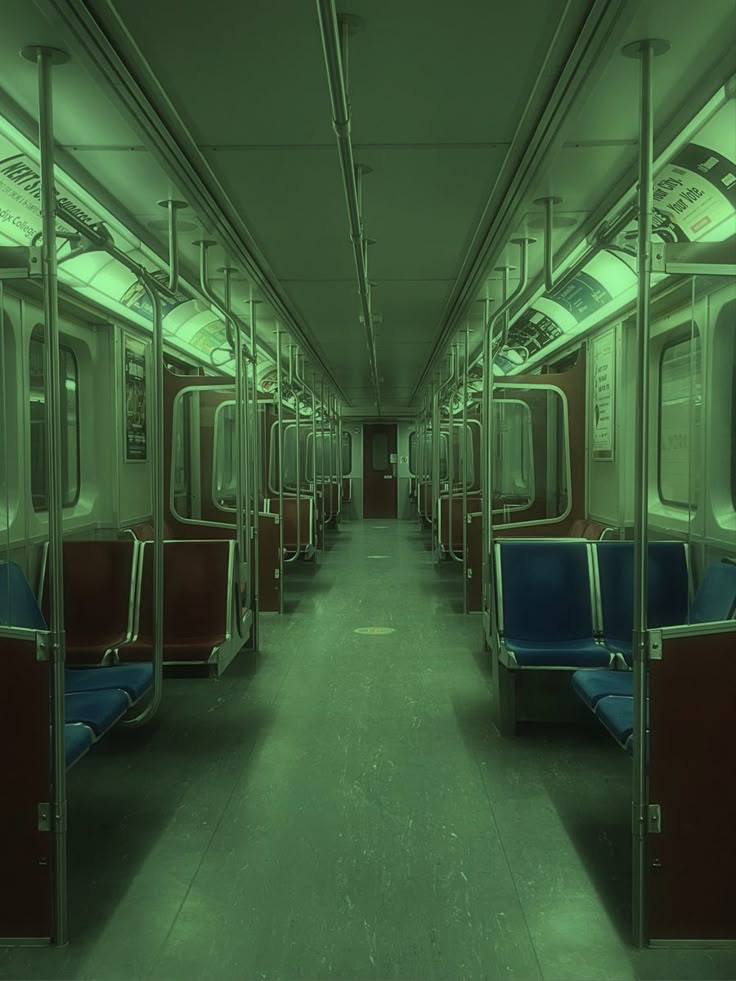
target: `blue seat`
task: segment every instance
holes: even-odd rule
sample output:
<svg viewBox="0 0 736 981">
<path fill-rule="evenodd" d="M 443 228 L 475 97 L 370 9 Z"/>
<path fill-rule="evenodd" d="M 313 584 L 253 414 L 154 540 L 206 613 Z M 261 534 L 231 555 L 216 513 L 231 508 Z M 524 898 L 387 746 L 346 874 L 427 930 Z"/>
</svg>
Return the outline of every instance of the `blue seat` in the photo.
<svg viewBox="0 0 736 981">
<path fill-rule="evenodd" d="M 588 543 L 569 541 L 504 541 L 497 544 L 497 565 L 499 593 L 499 626 L 510 667 L 543 668 L 605 668 L 611 665 L 613 655 L 594 639 L 594 631 Z"/>
<path fill-rule="evenodd" d="M 65 673 L 65 693 L 78 693 L 100 691 L 111 689 L 120 689 L 128 695 L 132 702 L 138 701 L 153 686 L 153 666 L 149 663 L 137 663 L 91 668 L 66 668 Z"/>
<path fill-rule="evenodd" d="M 64 729 L 66 769 L 70 769 L 86 753 L 91 746 L 94 740 L 94 735 L 91 729 L 86 725 L 79 723 L 65 723 Z"/>
<path fill-rule="evenodd" d="M 65 716 L 67 722 L 82 723 L 92 729 L 97 740 L 103 735 L 129 710 L 131 702 L 127 694 L 118 688 L 69 694 L 65 695 Z"/>
<path fill-rule="evenodd" d="M 622 654 L 630 664 L 632 659 L 634 542 L 605 541 L 595 543 L 599 578 L 603 636 L 605 645 L 612 651 Z M 689 579 L 686 546 L 680 542 L 650 542 L 648 550 L 648 596 L 647 623 L 649 627 L 660 627 L 684 623 L 687 617 L 689 597 Z"/>
<path fill-rule="evenodd" d="M 633 744 L 634 716 L 634 701 L 632 695 L 607 695 L 598 701 L 595 710 L 596 715 L 614 737 L 621 747 L 627 749 Z"/>
<path fill-rule="evenodd" d="M 2 561 L 0 565 L 0 625 L 19 627 L 29 629 L 47 631 L 47 625 L 32 591 L 21 568 L 13 561 Z"/>
<path fill-rule="evenodd" d="M 633 673 L 629 671 L 614 671 L 576 671 L 572 678 L 572 685 L 574 690 L 589 708 L 594 709 L 600 700 L 607 696 L 631 696 L 633 691 Z"/>
<path fill-rule="evenodd" d="M 736 609 L 736 564 L 725 562 L 711 564 L 706 570 L 700 583 L 689 612 L 687 622 L 691 624 L 728 620 L 733 616 Z"/>
</svg>

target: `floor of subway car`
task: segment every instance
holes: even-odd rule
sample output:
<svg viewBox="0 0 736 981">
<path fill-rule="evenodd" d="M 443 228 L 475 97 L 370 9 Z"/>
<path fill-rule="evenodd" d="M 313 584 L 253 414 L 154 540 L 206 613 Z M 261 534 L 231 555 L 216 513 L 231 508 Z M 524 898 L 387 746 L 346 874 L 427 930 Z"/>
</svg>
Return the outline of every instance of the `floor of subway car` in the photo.
<svg viewBox="0 0 736 981">
<path fill-rule="evenodd" d="M 112 732 L 70 775 L 69 883 L 71 942 L 66 949 L 0 950 L 0 978 L 375 978 L 510 978 L 527 979 L 734 978 L 734 951 L 635 951 L 628 945 L 629 761 L 600 729 L 529 725 L 514 742 L 502 741 L 491 722 L 491 686 L 476 618 L 457 615 L 461 579 L 451 567 L 437 568 L 418 527 L 405 521 L 346 522 L 313 567 L 297 562 L 286 580 L 292 614 L 263 617 L 260 657 L 243 653 L 219 681 L 188 677 L 168 680 L 160 718 L 145 729 Z"/>
</svg>

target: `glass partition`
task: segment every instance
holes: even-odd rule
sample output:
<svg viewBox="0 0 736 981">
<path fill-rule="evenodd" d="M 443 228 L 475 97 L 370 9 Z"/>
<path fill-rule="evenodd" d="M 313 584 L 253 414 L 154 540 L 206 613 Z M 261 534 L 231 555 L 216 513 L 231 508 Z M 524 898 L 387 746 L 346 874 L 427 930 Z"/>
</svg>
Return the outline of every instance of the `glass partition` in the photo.
<svg viewBox="0 0 736 981">
<path fill-rule="evenodd" d="M 170 464 L 170 505 L 172 512 L 178 519 L 197 523 L 232 524 L 233 518 L 225 512 L 234 510 L 236 481 L 235 406 L 233 389 L 201 387 L 186 388 L 175 397 L 173 412 L 172 452 Z"/>
<path fill-rule="evenodd" d="M 283 423 L 283 493 L 295 495 L 297 487 L 297 427 L 294 420 L 285 421 Z M 299 477 L 300 489 L 301 493 L 308 493 L 310 489 L 309 483 L 312 471 L 312 422 L 300 422 L 298 429 Z M 273 494 L 279 494 L 279 453 L 278 422 L 274 422 L 271 429 L 269 464 L 269 491 Z M 328 465 L 329 442 L 325 439 L 325 464 Z M 317 449 L 320 450 L 320 438 L 322 434 L 318 433 Z M 318 474 L 320 469 L 320 462 L 318 458 Z"/>
<path fill-rule="evenodd" d="M 497 384 L 494 388 L 494 435 L 493 502 L 494 524 L 538 523 L 562 518 L 569 512 L 570 464 L 569 433 L 566 398 L 560 390 L 552 386 L 532 386 Z"/>
<path fill-rule="evenodd" d="M 410 433 L 409 454 L 409 467 L 412 474 L 416 477 L 420 466 L 423 472 L 419 476 L 421 480 L 430 480 L 432 476 L 433 450 L 432 430 L 424 432 L 421 444 L 417 432 Z M 442 432 L 439 450 L 440 454 L 440 470 L 439 477 L 440 481 L 447 480 L 448 476 L 448 432 Z M 416 457 L 421 456 L 421 461 Z"/>
<path fill-rule="evenodd" d="M 235 510 L 237 482 L 236 406 L 234 402 L 224 402 L 218 406 L 215 416 L 214 461 L 213 472 L 213 500 L 223 509 Z"/>
<path fill-rule="evenodd" d="M 448 443 L 452 467 L 453 487 L 462 490 L 463 483 L 469 488 L 476 487 L 476 478 L 474 452 L 474 433 L 479 431 L 479 422 L 468 422 L 464 428 L 462 422 L 454 422 L 452 428 L 452 436 L 448 425 L 442 432 L 443 442 L 442 447 L 445 451 L 444 458 L 441 454 L 440 480 L 449 480 L 448 452 Z"/>
<path fill-rule="evenodd" d="M 338 458 L 338 438 L 336 433 L 316 432 L 316 444 L 314 442 L 314 435 L 310 429 L 307 433 L 305 449 L 306 457 L 304 475 L 305 480 L 309 483 L 314 483 L 314 456 L 316 456 L 316 479 L 318 483 L 324 480 L 328 480 L 331 474 L 333 480 L 337 479 L 337 470 L 340 462 Z M 351 444 L 349 433 L 343 433 L 343 448 L 342 469 L 343 474 L 349 473 L 351 465 L 349 461 Z M 317 446 L 316 451 L 313 455 L 313 445 Z M 346 467 L 346 446 L 347 450 L 347 470 Z M 347 444 L 345 439 L 346 435 L 348 439 Z"/>
<path fill-rule="evenodd" d="M 48 511 L 45 362 L 45 347 L 42 327 L 34 328 L 29 348 L 29 388 L 31 487 L 32 502 L 35 511 Z M 76 358 L 70 347 L 62 342 L 59 347 L 61 383 L 61 405 L 63 417 L 61 429 L 62 493 L 63 508 L 71 507 L 78 501 L 80 490 L 78 369 Z"/>
</svg>

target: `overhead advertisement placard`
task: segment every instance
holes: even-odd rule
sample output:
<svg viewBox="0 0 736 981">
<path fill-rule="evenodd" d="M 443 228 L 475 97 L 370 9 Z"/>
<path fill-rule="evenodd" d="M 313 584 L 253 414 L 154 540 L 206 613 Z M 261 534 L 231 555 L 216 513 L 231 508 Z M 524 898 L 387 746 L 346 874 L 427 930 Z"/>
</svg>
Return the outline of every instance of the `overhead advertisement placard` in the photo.
<svg viewBox="0 0 736 981">
<path fill-rule="evenodd" d="M 593 359 L 592 382 L 593 391 L 592 436 L 592 447 L 594 459 L 613 461 L 615 456 L 615 370 L 616 332 L 612 329 L 596 338 L 593 347 Z"/>
<path fill-rule="evenodd" d="M 147 460 L 146 382 L 146 344 L 125 333 L 123 341 L 124 395 L 125 401 L 125 462 L 143 462 Z"/>
<path fill-rule="evenodd" d="M 40 204 L 40 189 L 41 181 L 38 165 L 27 154 L 20 152 L 7 140 L 0 138 L 0 232 L 19 245 L 27 245 L 41 229 Z M 58 201 L 86 225 L 93 225 L 98 220 L 77 201 L 57 187 Z M 70 227 L 57 220 L 57 231 L 70 232 Z"/>
<path fill-rule="evenodd" d="M 655 178 L 653 195 L 654 211 L 654 234 L 664 242 L 721 241 L 731 233 L 733 215 L 736 208 L 736 165 L 717 151 L 691 142 L 679 152 L 672 162 L 668 163 Z"/>
</svg>

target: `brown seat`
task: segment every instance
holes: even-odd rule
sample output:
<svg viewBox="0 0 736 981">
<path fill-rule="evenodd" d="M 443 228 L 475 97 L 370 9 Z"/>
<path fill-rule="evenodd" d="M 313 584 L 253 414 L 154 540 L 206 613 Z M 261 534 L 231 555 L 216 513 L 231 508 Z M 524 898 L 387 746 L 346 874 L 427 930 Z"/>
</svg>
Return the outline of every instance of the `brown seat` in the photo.
<svg viewBox="0 0 736 981">
<path fill-rule="evenodd" d="M 65 541 L 63 547 L 64 611 L 67 661 L 78 664 L 98 664 L 111 655 L 131 636 L 132 607 L 134 592 L 134 575 L 138 545 L 131 539 L 105 541 Z M 45 559 L 41 606 L 48 623 L 49 605 L 48 568 Z"/>
<path fill-rule="evenodd" d="M 234 545 L 232 541 L 168 541 L 164 545 L 164 663 L 208 662 L 219 647 L 230 639 Z M 145 542 L 141 551 L 142 567 L 138 597 L 138 614 L 135 640 L 120 649 L 120 660 L 151 660 L 154 632 L 153 601 L 153 545 Z"/>
<path fill-rule="evenodd" d="M 606 533 L 612 530 L 598 521 L 589 521 L 584 532 L 584 537 L 589 540 L 599 540 L 603 538 Z"/>
<path fill-rule="evenodd" d="M 314 543 L 314 532 L 315 514 L 314 501 L 311 496 L 300 496 L 300 515 L 299 551 L 304 551 Z M 294 553 L 297 549 L 297 524 L 296 497 L 283 496 L 283 533 L 284 549 Z M 278 497 L 267 499 L 264 503 L 266 512 L 278 515 L 280 503 Z"/>
<path fill-rule="evenodd" d="M 137 525 L 132 527 L 131 531 L 136 539 L 140 541 L 152 541 L 154 537 L 153 522 L 142 522 Z M 164 538 L 168 539 L 172 537 L 170 527 L 168 522 L 164 521 Z"/>
<path fill-rule="evenodd" d="M 569 533 L 569 537 L 578 538 L 585 537 L 585 532 L 589 522 L 583 518 L 575 518 L 570 526 Z"/>
</svg>

